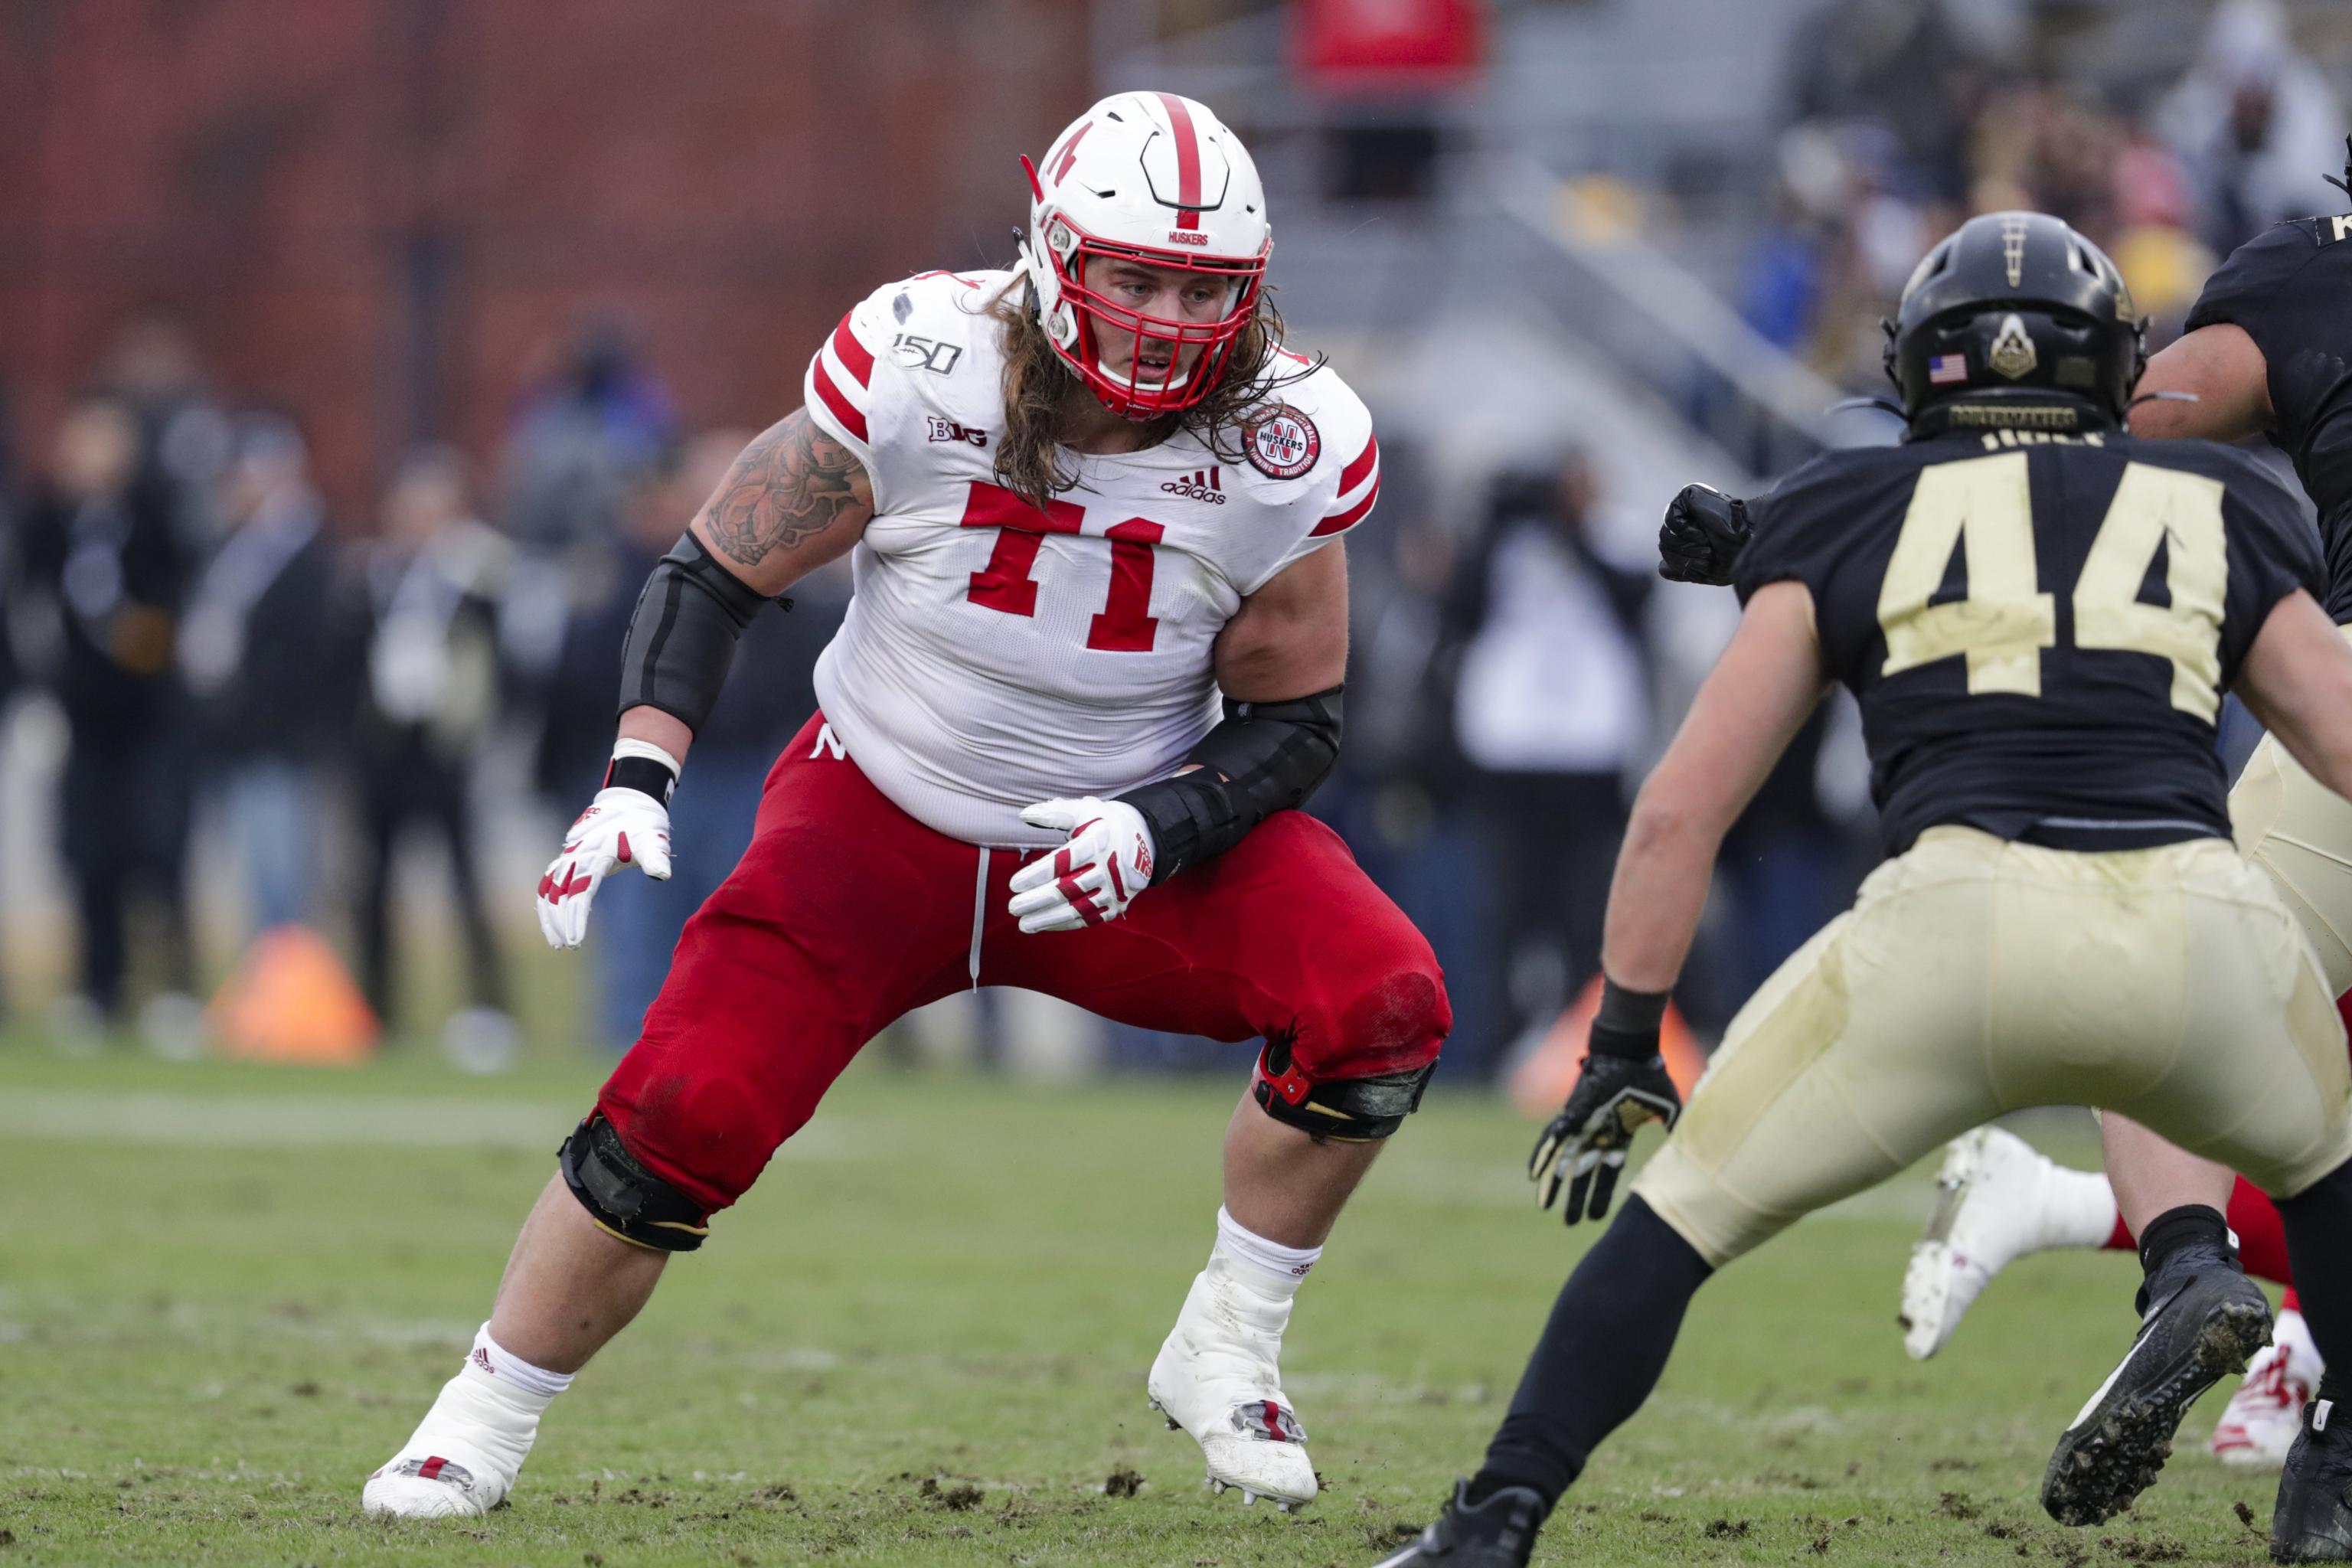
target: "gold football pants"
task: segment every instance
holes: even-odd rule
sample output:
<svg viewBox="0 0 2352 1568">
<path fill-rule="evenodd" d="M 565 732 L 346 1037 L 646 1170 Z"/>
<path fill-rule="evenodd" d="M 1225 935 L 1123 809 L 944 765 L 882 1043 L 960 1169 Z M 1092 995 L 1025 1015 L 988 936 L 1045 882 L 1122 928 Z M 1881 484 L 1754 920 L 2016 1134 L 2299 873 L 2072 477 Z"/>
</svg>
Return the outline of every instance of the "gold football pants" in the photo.
<svg viewBox="0 0 2352 1568">
<path fill-rule="evenodd" d="M 2233 1167 L 2275 1195 L 2293 1195 L 2352 1156 L 2352 1075 L 2329 982 L 2268 877 L 2220 838 L 2133 851 L 2072 853 L 2004 841 L 1972 828 L 1936 827 L 1867 879 L 1856 903 L 1792 956 L 1739 1012 L 1673 1135 L 1633 1185 L 1654 1209 L 1717 1267 L 1756 1247 L 1801 1216 L 1893 1176 L 1952 1137 L 2013 1110 L 2044 1104 L 2097 1106 L 2132 1117 L 2184 1147 Z"/>
<path fill-rule="evenodd" d="M 2352 991 L 2352 805 L 2316 781 L 2272 736 L 2265 736 L 2251 757 L 2229 802 L 2239 847 L 2269 876 L 2283 901 L 2296 918 L 2317 955 L 2331 997 Z"/>
</svg>

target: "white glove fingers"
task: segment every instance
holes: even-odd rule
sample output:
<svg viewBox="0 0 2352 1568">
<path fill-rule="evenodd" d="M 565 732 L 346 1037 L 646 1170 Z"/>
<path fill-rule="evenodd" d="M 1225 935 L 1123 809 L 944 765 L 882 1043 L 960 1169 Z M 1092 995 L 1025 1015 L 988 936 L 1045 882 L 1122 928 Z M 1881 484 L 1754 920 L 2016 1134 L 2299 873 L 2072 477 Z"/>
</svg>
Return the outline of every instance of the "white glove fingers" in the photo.
<svg viewBox="0 0 2352 1568">
<path fill-rule="evenodd" d="M 668 847 L 667 834 L 658 835 L 657 847 L 642 853 L 640 864 L 645 875 L 657 880 L 669 880 L 674 871 Z"/>
<path fill-rule="evenodd" d="M 609 857 L 599 857 L 604 864 L 590 875 L 586 888 L 575 896 L 567 913 L 567 927 L 568 945 L 577 947 L 584 942 L 591 910 L 595 894 L 614 863 Z"/>
<path fill-rule="evenodd" d="M 629 850 L 632 859 L 647 877 L 659 880 L 668 880 L 672 870 L 667 831 L 641 830 L 634 840 L 625 834 L 620 837 Z"/>
<path fill-rule="evenodd" d="M 1007 914 L 1021 919 L 1052 909 L 1066 908 L 1067 901 L 1057 886 L 1049 885 L 1017 894 L 1007 902 Z"/>
<path fill-rule="evenodd" d="M 1024 822 L 1033 826 L 1066 832 L 1081 821 L 1081 806 L 1076 800 L 1057 798 L 1036 804 L 1023 809 L 1020 815 Z"/>
</svg>

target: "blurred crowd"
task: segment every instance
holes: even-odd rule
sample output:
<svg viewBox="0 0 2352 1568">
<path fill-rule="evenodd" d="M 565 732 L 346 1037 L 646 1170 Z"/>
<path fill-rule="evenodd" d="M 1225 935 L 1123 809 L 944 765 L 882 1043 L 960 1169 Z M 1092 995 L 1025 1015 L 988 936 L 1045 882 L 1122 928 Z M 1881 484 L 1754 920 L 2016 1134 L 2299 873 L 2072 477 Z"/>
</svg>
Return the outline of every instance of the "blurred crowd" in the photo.
<svg viewBox="0 0 2352 1568">
<path fill-rule="evenodd" d="M 183 325 L 161 314 L 133 321 L 7 488 L 5 679 L 9 693 L 46 692 L 66 721 L 57 842 L 77 921 L 70 976 L 42 1022 L 66 1043 L 128 1032 L 167 1054 L 204 1048 L 207 989 L 262 934 L 291 925 L 324 933 L 394 1039 L 437 1038 L 460 1066 L 495 1069 L 516 1051 L 514 943 L 530 940 L 525 893 L 486 866 L 484 761 L 500 743 L 526 756 L 539 820 L 550 835 L 596 789 L 611 744 L 619 650 L 639 586 L 749 435 L 682 431 L 656 377 L 610 325 L 590 324 L 517 407 L 503 450 L 485 471 L 445 445 L 398 453 L 370 511 L 333 516 L 312 476 L 299 416 L 221 398 Z M 1628 795 L 1677 700 L 1660 690 L 1654 575 L 1596 545 L 1597 479 L 1582 454 L 1566 449 L 1496 475 L 1472 518 L 1437 520 L 1413 497 L 1408 442 L 1382 528 L 1360 545 L 1359 715 L 1340 773 L 1318 804 L 1437 942 L 1458 994 L 1457 1071 L 1489 1073 L 1540 1037 L 1597 967 L 1601 910 Z M 797 586 L 792 609 L 756 621 L 674 801 L 683 845 L 673 880 L 614 878 L 601 892 L 581 1036 L 613 1051 L 632 1040 L 681 926 L 747 845 L 764 772 L 814 704 L 811 672 L 849 594 L 845 567 Z M 1750 819 L 1756 847 L 1731 877 L 1717 984 L 1692 1005 L 1713 1020 L 1843 896 L 1849 831 L 1823 807 L 1802 763 L 1790 789 Z M 402 875 L 419 842 L 445 859 L 452 921 L 432 938 L 462 973 L 458 1005 L 418 1019 L 403 962 Z M 190 880 L 199 833 L 233 885 L 234 929 L 194 933 Z M 995 1002 L 970 1021 L 983 1060 L 1062 1026 Z M 1128 1065 L 1183 1065 L 1192 1045 L 1114 1033 L 1107 1049 Z"/>
<path fill-rule="evenodd" d="M 660 388 L 610 326 L 592 324 L 520 405 L 496 470 L 483 474 L 454 447 L 425 444 L 397 455 L 369 515 L 331 516 L 313 478 L 299 416 L 218 398 L 182 324 L 159 314 L 133 321 L 18 474 L 0 474 L 7 525 L 0 673 L 8 692 L 46 692 L 66 723 L 56 837 L 77 923 L 72 973 L 45 1022 L 67 1044 L 131 1030 L 167 1055 L 202 1050 L 207 1029 L 189 881 L 198 832 L 215 837 L 236 884 L 236 927 L 214 944 L 233 958 L 265 932 L 293 925 L 331 934 L 374 1016 L 397 1034 L 436 1029 L 454 1059 L 476 1069 L 504 1066 L 518 1044 L 509 949 L 523 898 L 486 879 L 478 773 L 495 736 L 529 736 L 531 785 L 560 821 L 594 792 L 610 749 L 620 646 L 639 584 L 747 437 L 742 432 L 681 433 Z M 668 884 L 617 879 L 597 911 L 607 951 L 587 1032 L 625 1045 L 656 986 L 678 927 L 740 851 L 765 766 L 814 704 L 809 672 L 847 590 L 831 578 L 803 586 L 801 615 L 765 617 L 738 654 L 761 673 L 734 682 L 702 737 L 677 805 L 697 816 L 697 849 Z M 456 923 L 446 955 L 463 965 L 463 1005 L 441 1021 L 411 1020 L 401 961 L 403 843 L 419 838 L 445 855 Z"/>
<path fill-rule="evenodd" d="M 2136 71 L 2129 61 L 2055 61 L 2064 44 L 2044 29 L 1999 25 L 2016 7 L 1973 5 L 1959 0 L 1833 0 L 1805 33 L 1791 60 L 1794 118 L 1777 147 L 1770 216 L 1748 251 L 1738 303 L 1761 334 L 1856 391 L 1881 392 L 1879 321 L 1927 245 L 1974 213 L 2024 206 L 2062 216 L 2114 256 L 2159 335 L 2175 332 L 2217 259 L 2276 220 L 2338 208 L 2325 179 L 2346 165 L 2345 117 L 2326 75 L 2294 46 L 2289 12 L 2280 0 L 2220 0 L 2187 70 Z"/>
<path fill-rule="evenodd" d="M 311 473 L 299 411 L 243 407 L 213 383 L 184 324 L 158 314 L 130 321 L 68 409 L 13 456 L 0 418 L 0 693 L 43 693 L 65 720 L 56 839 L 76 915 L 70 973 L 45 1023 L 65 1042 L 132 1032 L 166 1053 L 204 1048 L 209 988 L 266 931 L 322 932 L 394 1039 L 437 1038 L 460 1065 L 495 1068 L 517 1049 L 518 942 L 533 942 L 525 877 L 597 785 L 612 741 L 618 653 L 639 586 L 748 436 L 684 428 L 657 372 L 613 322 L 584 322 L 530 375 L 495 453 L 423 446 L 390 456 L 372 505 L 330 508 Z M 1595 973 L 1610 868 L 1631 796 L 1724 634 L 1727 598 L 1660 587 L 1649 560 L 1626 554 L 1657 498 L 1610 494 L 1594 457 L 1563 441 L 1441 489 L 1403 423 L 1385 429 L 1383 520 L 1350 542 L 1355 649 L 1343 763 L 1315 805 L 1432 940 L 1448 973 L 1458 1021 L 1445 1071 L 1493 1077 L 1541 1048 Z M 2026 205 L 2064 216 L 2115 254 L 2159 331 L 2174 330 L 2218 257 L 2278 217 L 2342 208 L 2322 177 L 2343 163 L 2342 113 L 2327 80 L 2294 49 L 2279 0 L 2220 0 L 2188 70 L 2055 68 L 2046 31 L 1996 25 L 2022 8 L 1992 0 L 1829 0 L 1791 54 L 1789 118 L 1735 284 L 1736 303 L 1764 337 L 1855 391 L 1882 391 L 1879 322 L 1928 242 L 1973 211 Z M 681 827 L 675 879 L 614 878 L 602 890 L 572 1035 L 609 1051 L 633 1040 L 681 926 L 747 844 L 764 771 L 814 704 L 811 670 L 849 595 L 845 566 L 795 588 L 793 611 L 756 621 L 672 805 Z M 1680 1004 L 1706 1033 L 1851 895 L 1873 852 L 1852 708 L 1833 702 L 1811 725 L 1736 831 Z M 943 1008 L 971 1055 L 1170 1067 L 1212 1059 L 1202 1044 L 1072 1022 L 1012 996 Z M 449 924 L 427 929 L 433 963 L 459 969 L 457 1003 L 417 1018 L 414 869 L 420 842 L 446 862 Z M 191 865 L 235 883 L 233 930 L 193 929 Z M 530 844 L 495 869 L 494 824 Z M 497 756 L 509 807 L 485 801 Z"/>
</svg>

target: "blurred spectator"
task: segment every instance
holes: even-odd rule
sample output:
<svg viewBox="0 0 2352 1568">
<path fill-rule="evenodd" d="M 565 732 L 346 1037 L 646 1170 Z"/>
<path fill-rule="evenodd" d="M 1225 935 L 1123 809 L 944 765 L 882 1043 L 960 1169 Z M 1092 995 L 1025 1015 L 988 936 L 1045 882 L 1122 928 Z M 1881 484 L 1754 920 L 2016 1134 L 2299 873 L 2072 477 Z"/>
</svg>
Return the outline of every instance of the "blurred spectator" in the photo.
<svg viewBox="0 0 2352 1568">
<path fill-rule="evenodd" d="M 249 933 L 311 918 L 320 809 L 320 764 L 348 721 L 341 662 L 328 656 L 344 642 L 331 636 L 332 563 L 322 527 L 322 501 L 310 482 L 306 447 L 293 424 L 274 415 L 248 415 L 239 418 L 220 511 L 228 533 L 197 580 L 179 641 L 187 682 L 197 698 L 203 745 L 215 773 L 232 848 L 247 885 Z"/>
<path fill-rule="evenodd" d="M 1792 58 L 1794 100 L 1801 118 L 1874 121 L 1892 132 L 1902 166 L 1916 178 L 1923 198 L 1958 201 L 1967 191 L 1966 129 L 1976 115 L 1992 75 L 1973 37 L 1952 26 L 1939 0 L 1834 0 L 1801 33 Z"/>
<path fill-rule="evenodd" d="M 103 1023 L 122 1021 L 127 966 L 126 908 L 135 894 L 145 893 L 158 916 L 159 991 L 141 1012 L 140 1023 L 151 1044 L 170 1054 L 188 1054 L 203 1044 L 184 889 L 191 800 L 190 736 L 184 692 L 173 665 L 174 637 L 191 576 L 162 479 L 140 462 L 141 437 L 134 412 L 118 397 L 100 393 L 79 398 L 60 421 L 46 480 L 30 500 L 20 534 L 21 590 L 13 628 L 29 670 L 55 691 L 70 731 L 60 795 L 63 858 L 74 885 L 80 938 L 79 990 L 60 1006 L 59 1029 L 68 1038 L 87 1037 Z"/>
<path fill-rule="evenodd" d="M 2189 163 L 2208 215 L 2206 240 L 2215 253 L 2223 255 L 2270 225 L 2286 217 L 2342 210 L 2342 202 L 2324 181 L 2344 163 L 2343 113 L 2323 73 L 2294 48 L 2286 9 L 2275 0 L 2223 0 L 2213 13 L 2202 51 L 2193 68 L 2160 107 L 2157 123 Z"/>
<path fill-rule="evenodd" d="M 16 542 L 24 523 L 16 484 L 16 426 L 9 416 L 6 393 L 0 387 L 0 734 L 7 728 L 7 706 L 20 679 L 16 638 L 9 627 L 9 605 L 19 591 L 16 576 L 22 569 L 16 558 L 21 552 Z M 0 963 L 0 1014 L 7 1010 L 7 963 Z"/>
<path fill-rule="evenodd" d="M 655 466 L 675 439 L 675 418 L 667 395 L 655 376 L 639 363 L 617 324 L 598 320 L 581 327 L 561 369 L 525 401 L 508 449 L 503 525 L 510 535 L 534 547 L 553 550 L 583 542 L 612 541 L 625 530 L 624 505 L 632 487 Z"/>
<path fill-rule="evenodd" d="M 1728 835 L 1718 862 L 1719 888 L 1731 917 L 1714 949 L 1718 961 L 1696 970 L 1691 977 L 1709 995 L 1683 998 L 1695 1017 L 1720 1026 L 1796 949 L 1850 903 L 1863 876 L 1877 857 L 1868 831 L 1869 815 L 1859 792 L 1867 769 L 1834 742 L 1858 738 L 1858 716 L 1843 693 L 1832 693 L 1805 724 Z M 1823 776 L 1834 769 L 1847 790 L 1842 798 Z"/>
<path fill-rule="evenodd" d="M 1651 722 L 1643 619 L 1655 578 L 1604 559 L 1591 541 L 1595 479 L 1583 454 L 1571 451 L 1551 470 L 1505 474 L 1492 489 L 1486 531 L 1457 572 L 1447 611 L 1446 642 L 1460 647 L 1454 676 L 1454 737 L 1473 773 L 1498 949 L 1505 958 L 1494 1017 L 1508 1019 L 1517 1035 L 1547 1027 L 1599 961 L 1601 926 L 1613 859 L 1624 826 L 1626 774 L 1647 742 Z"/>
<path fill-rule="evenodd" d="M 227 415 L 207 389 L 196 348 L 182 322 L 168 311 L 150 310 L 132 316 L 117 337 L 101 371 L 102 383 L 129 405 L 140 421 L 146 461 L 170 484 L 178 521 L 190 538 L 209 546 L 220 530 L 214 510 L 230 456 L 233 437 Z"/>
<path fill-rule="evenodd" d="M 633 1044 L 686 921 L 733 868 L 751 839 L 764 777 L 780 751 L 817 707 L 812 676 L 817 657 L 836 629 L 850 594 L 849 564 L 844 560 L 795 584 L 789 611 L 772 608 L 754 619 L 739 644 L 730 680 L 693 746 L 672 802 L 674 873 L 667 882 L 637 877 L 609 879 L 597 897 L 595 939 L 601 949 L 598 1032 L 613 1049 Z M 572 567 L 583 592 L 566 626 L 550 693 L 537 774 L 551 803 L 568 816 L 583 808 L 599 784 L 614 742 L 622 647 L 639 591 L 656 560 L 674 544 L 751 437 L 744 431 L 713 431 L 695 438 L 639 484 L 629 499 L 625 536 Z"/>
<path fill-rule="evenodd" d="M 1812 336 L 1820 314 L 1837 238 L 1853 192 L 1850 169 L 1832 132 L 1820 125 L 1799 125 L 1783 134 L 1778 148 L 1769 209 L 1743 261 L 1737 298 L 1742 315 L 1760 334 L 1784 351 L 1797 353 Z"/>
<path fill-rule="evenodd" d="M 442 1038 L 453 1060 L 468 1070 L 489 1071 L 510 1065 L 517 1047 L 504 964 L 478 874 L 469 789 L 472 760 L 496 717 L 499 681 L 498 616 L 515 548 L 471 513 L 463 458 L 450 447 L 428 447 L 409 453 L 397 470 L 383 503 L 382 537 L 366 553 L 364 677 L 352 748 L 363 826 L 357 926 L 362 988 L 380 1018 L 391 1025 L 401 1012 L 394 956 L 393 869 L 401 831 L 413 825 L 431 831 L 446 847 L 469 974 L 468 1004 L 446 1021 Z"/>
</svg>

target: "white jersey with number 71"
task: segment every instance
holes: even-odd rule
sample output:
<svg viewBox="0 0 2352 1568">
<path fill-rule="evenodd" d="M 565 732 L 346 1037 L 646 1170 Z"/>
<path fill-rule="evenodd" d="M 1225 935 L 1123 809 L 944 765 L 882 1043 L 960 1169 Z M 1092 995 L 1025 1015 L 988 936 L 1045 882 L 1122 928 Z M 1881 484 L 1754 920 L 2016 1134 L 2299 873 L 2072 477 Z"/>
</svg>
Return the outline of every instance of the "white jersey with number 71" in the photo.
<svg viewBox="0 0 2352 1568">
<path fill-rule="evenodd" d="M 816 671 L 816 693 L 834 732 L 871 781 L 902 810 L 940 833 L 978 845 L 1044 847 L 1065 837 L 1023 825 L 1020 808 L 1049 797 L 1118 794 L 1172 773 L 1220 714 L 1212 658 L 1214 638 L 1244 600 L 1285 567 L 1344 534 L 1370 512 L 1380 484 L 1378 451 L 1368 411 L 1334 372 L 1281 350 L 1268 401 L 1214 453 L 1189 432 L 1130 455 L 1073 457 L 1080 483 L 1038 510 L 995 482 L 992 464 L 1004 417 L 1000 328 L 986 309 L 1014 274 L 934 272 L 883 287 L 851 310 L 810 364 L 804 387 L 807 414 L 864 464 L 872 484 L 875 513 L 854 553 L 855 595 Z"/>
</svg>

